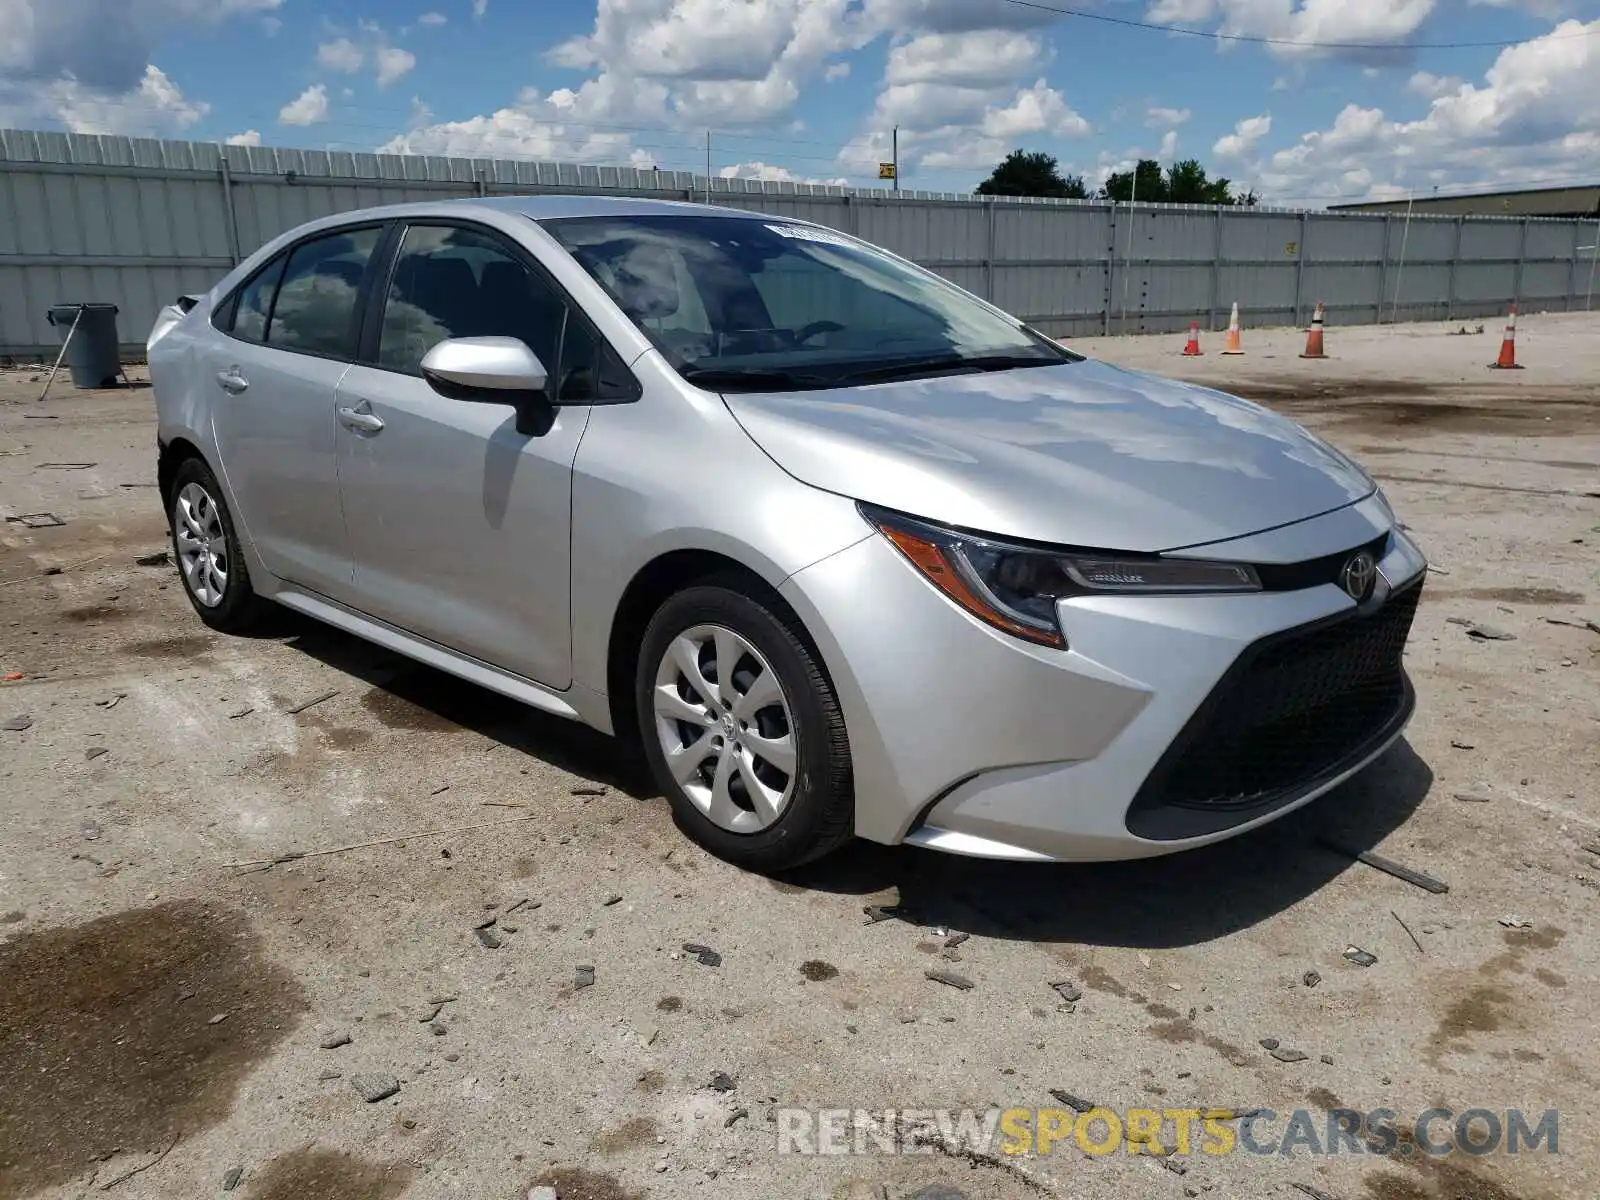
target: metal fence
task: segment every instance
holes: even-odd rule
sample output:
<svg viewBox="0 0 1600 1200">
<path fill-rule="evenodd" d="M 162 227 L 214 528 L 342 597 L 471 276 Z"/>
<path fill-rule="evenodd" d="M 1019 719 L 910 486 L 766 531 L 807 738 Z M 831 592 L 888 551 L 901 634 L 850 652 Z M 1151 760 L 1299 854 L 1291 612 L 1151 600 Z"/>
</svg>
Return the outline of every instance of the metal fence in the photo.
<svg viewBox="0 0 1600 1200">
<path fill-rule="evenodd" d="M 119 304 L 121 330 L 129 351 L 136 352 L 159 307 L 183 293 L 206 290 L 236 262 L 279 233 L 311 218 L 377 204 L 478 194 L 590 192 L 699 200 L 816 221 L 880 244 L 937 272 L 1056 336 L 1176 331 L 1197 320 L 1212 330 L 1225 324 L 1234 301 L 1250 325 L 1300 325 L 1321 300 L 1332 324 L 1499 315 L 1515 299 L 1525 311 L 1583 309 L 1591 302 L 1599 230 L 1594 222 L 1529 218 L 1414 216 L 1016 199 L 711 178 L 685 173 L 509 160 L 379 155 L 0 130 L 0 356 L 52 354 L 58 338 L 44 317 L 52 304 L 92 300 Z"/>
</svg>

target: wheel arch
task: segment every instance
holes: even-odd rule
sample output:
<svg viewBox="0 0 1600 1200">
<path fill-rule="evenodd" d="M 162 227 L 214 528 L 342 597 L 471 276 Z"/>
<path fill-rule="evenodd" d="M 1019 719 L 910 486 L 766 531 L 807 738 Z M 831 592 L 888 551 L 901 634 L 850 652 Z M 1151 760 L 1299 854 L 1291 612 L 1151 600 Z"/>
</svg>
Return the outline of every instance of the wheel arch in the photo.
<svg viewBox="0 0 1600 1200">
<path fill-rule="evenodd" d="M 829 671 L 806 624 L 777 590 L 779 585 L 757 570 L 724 553 L 702 549 L 676 549 L 658 555 L 636 572 L 622 593 L 612 620 L 607 644 L 606 683 L 613 734 L 631 742 L 638 737 L 639 722 L 634 693 L 634 683 L 644 633 L 652 617 L 671 596 L 692 586 L 715 582 L 728 584 L 774 608 L 792 626 L 814 655 L 825 676 Z"/>
<path fill-rule="evenodd" d="M 179 468 L 187 459 L 195 458 L 210 466 L 200 448 L 192 440 L 180 435 L 171 438 L 160 444 L 157 467 L 157 485 L 164 509 L 171 504 L 171 484 Z"/>
</svg>

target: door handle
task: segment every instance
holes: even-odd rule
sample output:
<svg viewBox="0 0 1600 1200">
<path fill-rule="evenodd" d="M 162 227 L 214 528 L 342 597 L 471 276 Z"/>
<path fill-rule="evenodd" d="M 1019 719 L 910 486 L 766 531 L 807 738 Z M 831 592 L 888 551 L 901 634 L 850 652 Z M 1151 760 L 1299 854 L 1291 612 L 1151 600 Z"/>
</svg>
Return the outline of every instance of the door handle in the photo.
<svg viewBox="0 0 1600 1200">
<path fill-rule="evenodd" d="M 378 433 L 385 427 L 382 419 L 370 412 L 351 407 L 339 407 L 336 412 L 340 420 L 347 428 L 363 432 Z"/>
<path fill-rule="evenodd" d="M 240 372 L 237 365 L 217 373 L 217 381 L 220 386 L 231 394 L 237 394 L 247 389 L 249 385 L 247 380 Z"/>
</svg>

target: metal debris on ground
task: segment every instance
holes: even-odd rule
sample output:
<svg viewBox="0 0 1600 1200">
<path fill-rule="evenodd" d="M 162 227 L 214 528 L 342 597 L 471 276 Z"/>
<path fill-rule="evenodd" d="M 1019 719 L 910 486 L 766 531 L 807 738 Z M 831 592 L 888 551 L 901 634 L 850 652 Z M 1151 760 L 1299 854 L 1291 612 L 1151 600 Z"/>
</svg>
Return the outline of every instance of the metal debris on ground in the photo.
<svg viewBox="0 0 1600 1200">
<path fill-rule="evenodd" d="M 450 789 L 450 784 L 446 783 L 436 787 L 429 793 L 430 797 L 439 795 Z"/>
<path fill-rule="evenodd" d="M 447 828 L 420 831 L 320 850 L 297 852 L 266 859 L 228 861 L 219 865 L 228 868 L 268 867 L 301 858 L 329 856 L 367 848 L 400 843 L 420 838 L 478 831 L 543 819 L 538 817 L 520 817 L 499 821 Z M 443 857 L 450 858 L 448 849 L 441 851 Z"/>
<path fill-rule="evenodd" d="M 1585 619 L 1576 621 L 1553 617 L 1545 617 L 1546 622 L 1555 625 L 1587 630 L 1600 635 L 1600 623 L 1590 619 Z"/>
<path fill-rule="evenodd" d="M 737 1086 L 735 1081 L 727 1072 L 718 1071 L 713 1074 L 710 1084 L 711 1089 L 721 1093 L 733 1092 Z"/>
<path fill-rule="evenodd" d="M 340 1030 L 325 1035 L 319 1042 L 319 1048 L 325 1050 L 332 1050 L 352 1043 L 352 1035 L 347 1031 Z"/>
<path fill-rule="evenodd" d="M 1094 1103 L 1062 1089 L 1050 1088 L 1048 1093 L 1060 1103 L 1075 1110 L 1081 1114 L 1089 1112 L 1098 1106 Z"/>
<path fill-rule="evenodd" d="M 1334 1061 L 1333 1056 L 1326 1054 L 1321 1055 L 1319 1060 L 1322 1064 L 1330 1066 L 1334 1065 Z"/>
<path fill-rule="evenodd" d="M 682 948 L 683 952 L 696 958 L 700 965 L 713 968 L 719 967 L 722 962 L 722 955 L 706 945 L 695 943 L 683 943 Z"/>
<path fill-rule="evenodd" d="M 307 710 L 339 695 L 339 691 L 335 689 L 318 695 L 285 710 L 287 715 L 294 715 Z"/>
<path fill-rule="evenodd" d="M 1304 1052 L 1297 1049 L 1280 1047 L 1269 1051 L 1272 1058 L 1283 1063 L 1295 1063 L 1306 1061 L 1309 1056 Z"/>
<path fill-rule="evenodd" d="M 736 1122 L 749 1117 L 749 1109 L 740 1107 L 733 1112 L 724 1122 L 724 1128 L 731 1128 Z"/>
<path fill-rule="evenodd" d="M 596 980 L 596 970 L 594 966 L 577 966 L 575 970 L 574 989 L 579 990 L 593 986 Z"/>
<path fill-rule="evenodd" d="M 606 795 L 609 789 L 604 786 L 600 785 L 581 785 L 570 788 L 570 794 L 574 796 L 597 797 Z"/>
<path fill-rule="evenodd" d="M 504 911 L 503 915 L 508 916 L 513 914 L 525 907 L 532 909 L 536 909 L 541 907 L 542 902 L 525 897 L 508 906 Z"/>
<path fill-rule="evenodd" d="M 958 974 L 940 969 L 930 969 L 924 972 L 927 979 L 961 990 L 972 990 L 975 986 L 974 982 L 967 978 Z"/>
<path fill-rule="evenodd" d="M 64 519 L 51 512 L 37 512 L 6 517 L 6 521 L 18 523 L 30 529 L 48 528 L 62 526 L 67 523 Z"/>
<path fill-rule="evenodd" d="M 17 714 L 7 719 L 0 727 L 7 731 L 19 732 L 28 730 L 34 724 L 32 714 Z"/>
<path fill-rule="evenodd" d="M 227 714 L 227 719 L 232 720 L 237 720 L 249 715 L 255 711 L 252 705 L 242 705 Z"/>
<path fill-rule="evenodd" d="M 245 1169 L 241 1166 L 235 1166 L 224 1174 L 222 1182 L 222 1191 L 229 1192 L 235 1190 L 243 1176 Z"/>
<path fill-rule="evenodd" d="M 1351 944 L 1343 953 L 1343 957 L 1348 961 L 1360 967 L 1370 967 L 1378 961 L 1376 956 Z"/>
<path fill-rule="evenodd" d="M 1348 857 L 1414 885 L 1433 894 L 1448 894 L 1449 886 L 1441 881 L 1370 851 L 1357 851 L 1326 838 L 1319 838 L 1316 843 L 1325 849 Z"/>
<path fill-rule="evenodd" d="M 609 907 L 614 906 L 622 901 L 623 897 L 621 894 L 610 894 L 603 902 L 603 907 Z"/>
<path fill-rule="evenodd" d="M 947 938 L 945 944 L 945 949 L 953 949 L 970 939 L 971 934 L 964 932 L 951 932 Z"/>
<path fill-rule="evenodd" d="M 1303 985 L 1307 988 L 1315 988 L 1321 981 L 1321 975 L 1315 970 L 1307 970 L 1302 977 Z"/>
<path fill-rule="evenodd" d="M 1281 1043 L 1278 1038 L 1262 1038 L 1257 1042 L 1264 1050 L 1271 1051 L 1278 1049 Z"/>
<path fill-rule="evenodd" d="M 111 694 L 110 696 L 94 701 L 95 706 L 107 710 L 114 708 L 122 699 L 126 698 L 127 693 L 119 691 Z"/>
<path fill-rule="evenodd" d="M 892 919 L 905 918 L 905 913 L 898 905 L 869 905 L 863 906 L 863 911 L 867 918 L 866 924 L 873 924 Z"/>
<path fill-rule="evenodd" d="M 1452 748 L 1462 750 L 1474 750 L 1476 744 L 1457 739 L 1451 739 L 1450 744 Z"/>
<path fill-rule="evenodd" d="M 1494 798 L 1485 794 L 1473 792 L 1458 792 L 1453 794 L 1453 798 L 1458 801 L 1472 803 L 1492 803 Z"/>
<path fill-rule="evenodd" d="M 1390 910 L 1391 915 L 1395 920 L 1407 934 L 1416 946 L 1420 953 L 1426 953 L 1420 941 L 1403 919 L 1394 910 Z"/>
<path fill-rule="evenodd" d="M 1497 641 L 1507 641 L 1516 640 L 1516 635 L 1489 625 L 1482 624 L 1463 617 L 1448 617 L 1447 623 L 1464 627 L 1468 636 L 1476 640 Z"/>
<path fill-rule="evenodd" d="M 85 760 L 92 761 L 109 753 L 108 748 L 100 746 L 92 746 L 85 749 Z"/>
<path fill-rule="evenodd" d="M 1070 981 L 1064 980 L 1050 983 L 1049 987 L 1058 993 L 1063 1000 L 1069 1003 L 1075 1003 L 1082 999 L 1083 994 L 1080 988 Z"/>
<path fill-rule="evenodd" d="M 102 828 L 98 822 L 88 818 L 80 824 L 80 834 L 85 840 L 92 841 L 98 840 L 102 833 Z"/>
<path fill-rule="evenodd" d="M 492 928 L 481 927 L 474 930 L 474 934 L 479 942 L 485 949 L 494 950 L 501 948 L 502 942 Z"/>
<path fill-rule="evenodd" d="M 1336 1200 L 1333 1196 L 1310 1185 L 1291 1181 L 1289 1185 L 1314 1200 Z"/>
<path fill-rule="evenodd" d="M 170 552 L 164 549 L 150 553 L 136 556 L 134 560 L 136 565 L 148 567 L 158 567 L 167 565 L 170 561 Z"/>
<path fill-rule="evenodd" d="M 98 465 L 94 462 L 46 462 L 37 464 L 37 469 L 84 470 Z"/>
<path fill-rule="evenodd" d="M 1525 918 L 1513 914 L 1501 917 L 1498 920 L 1500 925 L 1513 929 L 1533 929 L 1533 923 Z"/>
<path fill-rule="evenodd" d="M 350 1077 L 351 1084 L 365 1102 L 371 1104 L 393 1096 L 400 1091 L 400 1084 L 397 1078 L 391 1075 L 363 1074 Z"/>
</svg>

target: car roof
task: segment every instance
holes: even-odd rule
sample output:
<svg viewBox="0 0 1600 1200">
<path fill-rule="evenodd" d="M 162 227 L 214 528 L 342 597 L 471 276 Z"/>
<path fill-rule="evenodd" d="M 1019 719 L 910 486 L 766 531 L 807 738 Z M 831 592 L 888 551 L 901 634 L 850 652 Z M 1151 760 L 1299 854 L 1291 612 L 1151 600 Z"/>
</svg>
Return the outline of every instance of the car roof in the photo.
<svg viewBox="0 0 1600 1200">
<path fill-rule="evenodd" d="M 385 205 L 339 215 L 345 219 L 458 214 L 476 211 L 525 216 L 537 220 L 577 217 L 610 216 L 677 216 L 710 215 L 737 218 L 756 218 L 764 215 L 743 210 L 694 203 L 638 198 L 589 195 L 508 195 L 488 197 L 468 197 Z"/>
</svg>

